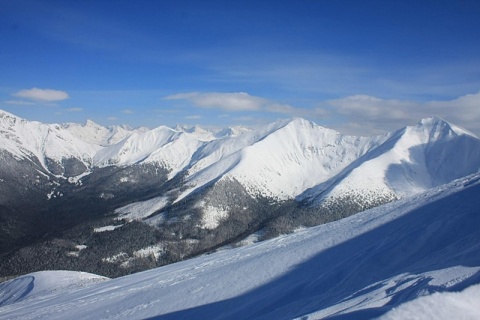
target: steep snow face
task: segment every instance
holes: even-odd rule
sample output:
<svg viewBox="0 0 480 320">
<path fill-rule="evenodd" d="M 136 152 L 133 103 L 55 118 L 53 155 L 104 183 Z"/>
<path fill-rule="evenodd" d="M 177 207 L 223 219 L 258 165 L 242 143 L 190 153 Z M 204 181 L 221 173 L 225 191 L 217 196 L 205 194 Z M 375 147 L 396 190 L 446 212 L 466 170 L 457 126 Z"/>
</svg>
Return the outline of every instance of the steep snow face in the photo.
<svg viewBox="0 0 480 320">
<path fill-rule="evenodd" d="M 185 195 L 199 187 L 206 185 L 221 178 L 235 179 L 245 186 L 252 196 L 261 195 L 278 199 L 289 199 L 333 176 L 354 160 L 382 142 L 384 137 L 365 138 L 342 135 L 335 131 L 321 127 L 311 122 L 301 119 L 295 119 L 287 121 L 279 121 L 259 130 L 243 134 L 235 138 L 224 139 L 215 141 L 206 146 L 197 153 L 198 159 L 188 170 L 188 182 L 192 187 Z"/>
<path fill-rule="evenodd" d="M 240 182 L 253 194 L 261 194 L 282 199 L 292 198 L 306 190 L 326 180 L 339 172 L 348 164 L 378 144 L 381 139 L 356 137 L 342 135 L 335 131 L 321 127 L 302 119 L 296 119 L 254 144 L 242 150 L 242 158 L 239 163 L 229 174 Z"/>
<path fill-rule="evenodd" d="M 409 196 L 473 173 L 478 172 L 480 165 L 480 139 L 469 133 L 439 118 L 428 118 L 420 121 L 417 125 L 404 128 L 389 135 L 385 142 L 353 162 L 342 172 L 337 176 L 324 183 L 310 190 L 300 198 L 305 199 L 311 199 L 315 198 L 314 203 L 319 204 L 325 200 L 331 200 L 348 195 L 354 196 L 362 193 L 363 197 L 377 198 L 382 197 L 391 198 Z"/>
<path fill-rule="evenodd" d="M 480 174 L 476 174 L 437 188 L 413 197 L 363 212 L 342 220 L 249 246 L 223 251 L 140 273 L 95 284 L 81 290 L 62 288 L 53 293 L 45 287 L 46 295 L 30 296 L 28 292 L 17 301 L 12 298 L 26 285 L 20 281 L 23 277 L 0 284 L 0 303 L 7 301 L 0 309 L 0 319 L 17 319 L 29 317 L 37 319 L 103 319 L 147 319 L 322 319 L 328 317 L 343 319 L 369 319 L 378 317 L 408 301 L 437 292 L 461 291 L 480 282 L 479 228 L 480 218 Z M 414 301 L 397 310 L 414 310 L 414 315 L 423 320 L 425 310 Z M 472 302 L 468 299 L 465 305 L 457 305 L 455 318 L 468 314 Z M 399 319 L 398 313 L 392 311 L 385 319 Z M 477 286 L 464 292 L 477 296 Z M 425 298 L 417 301 L 424 306 Z M 36 274 L 25 276 L 36 278 Z"/>
<path fill-rule="evenodd" d="M 90 166 L 94 155 L 102 147 L 85 142 L 78 138 L 58 124 L 52 124 L 48 125 L 33 121 L 27 121 L 6 112 L 0 110 L 0 147 L 20 159 L 32 159 L 32 157 L 36 157 L 42 166 L 49 172 L 47 161 L 49 159 L 60 162 L 64 159 L 69 159 L 74 158 L 84 163 L 86 167 Z"/>
<path fill-rule="evenodd" d="M 431 118 L 429 125 L 425 124 L 424 128 L 431 128 L 429 131 L 430 135 L 428 140 L 423 144 L 424 148 L 424 158 L 426 165 L 426 169 L 431 179 L 431 186 L 437 186 L 472 173 L 480 171 L 480 139 L 474 135 L 465 130 L 438 118 Z"/>
</svg>

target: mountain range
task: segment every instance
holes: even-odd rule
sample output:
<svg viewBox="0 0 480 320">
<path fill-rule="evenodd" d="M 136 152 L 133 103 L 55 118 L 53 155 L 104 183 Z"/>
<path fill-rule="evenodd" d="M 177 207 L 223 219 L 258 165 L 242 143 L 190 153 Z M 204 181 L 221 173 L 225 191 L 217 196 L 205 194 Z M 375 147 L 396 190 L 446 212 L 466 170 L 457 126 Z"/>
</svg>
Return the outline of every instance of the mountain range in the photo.
<svg viewBox="0 0 480 320">
<path fill-rule="evenodd" d="M 22 119 L 6 112 L 0 111 L 0 267 L 0 277 L 46 269 L 59 268 L 88 271 L 109 276 L 117 276 L 169 263 L 227 246 L 235 246 L 270 238 L 302 228 L 336 220 L 378 205 L 414 195 L 476 172 L 480 169 L 480 139 L 468 131 L 437 117 L 422 119 L 418 124 L 379 136 L 365 137 L 345 135 L 303 119 L 281 120 L 256 129 L 235 127 L 212 131 L 197 127 L 166 127 L 133 129 L 123 126 L 103 127 L 89 120 L 84 124 L 46 124 Z"/>
</svg>

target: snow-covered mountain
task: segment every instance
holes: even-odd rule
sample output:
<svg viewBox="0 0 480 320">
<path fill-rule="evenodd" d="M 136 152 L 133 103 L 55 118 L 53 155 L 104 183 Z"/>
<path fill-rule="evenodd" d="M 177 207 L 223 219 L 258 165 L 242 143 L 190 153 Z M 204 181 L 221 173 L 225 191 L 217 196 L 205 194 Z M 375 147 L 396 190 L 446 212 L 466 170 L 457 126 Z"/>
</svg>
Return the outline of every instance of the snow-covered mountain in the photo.
<svg viewBox="0 0 480 320">
<path fill-rule="evenodd" d="M 134 267 L 138 270 L 174 261 L 229 244 L 240 242 L 248 236 L 264 239 L 288 232 L 296 228 L 332 221 L 375 206 L 421 192 L 478 171 L 480 167 L 480 139 L 468 132 L 439 118 L 427 118 L 414 125 L 381 136 L 363 137 L 345 135 L 303 119 L 281 120 L 254 130 L 236 127 L 214 132 L 200 128 L 182 126 L 132 129 L 119 126 L 106 128 L 87 120 L 85 124 L 47 124 L 21 119 L 11 114 L 0 111 L 0 229 L 0 254 L 15 251 L 9 262 L 0 261 L 0 275 L 10 275 L 27 264 L 21 263 L 27 254 L 20 250 L 48 234 L 68 238 L 72 247 L 81 246 L 103 236 L 93 233 L 93 229 L 110 230 L 119 240 L 131 232 L 141 241 L 127 249 L 116 243 L 95 256 L 106 270 L 113 270 L 108 263 L 115 263 L 120 271 L 107 274 L 118 275 Z M 85 266 L 94 249 L 84 249 L 73 260 L 58 261 L 60 265 Z M 164 253 L 150 261 L 140 263 L 136 253 L 152 246 Z M 75 238 L 61 233 L 91 223 L 89 240 L 78 234 Z M 57 249 L 67 255 L 73 251 L 59 245 Z M 32 268 L 38 270 L 42 264 L 36 263 Z M 136 221 L 145 223 L 140 227 Z"/>
<path fill-rule="evenodd" d="M 46 170 L 54 174 L 58 171 L 55 165 L 61 165 L 63 159 L 74 159 L 81 162 L 86 168 L 91 166 L 93 157 L 100 149 L 100 147 L 84 141 L 65 129 L 60 125 L 55 124 L 51 125 L 41 123 L 34 121 L 27 121 L 0 110 L 0 141 L 1 145 L 0 149 L 8 153 L 17 159 L 27 159 L 38 163 Z"/>
<path fill-rule="evenodd" d="M 307 189 L 316 185 L 335 175 L 346 165 L 359 157 L 382 141 L 382 137 L 368 138 L 346 136 L 332 130 L 324 128 L 303 119 L 294 119 L 273 123 L 261 129 L 244 134 L 238 137 L 225 140 L 218 140 L 202 149 L 198 155 L 198 159 L 188 168 L 186 180 L 192 188 L 186 191 L 183 196 L 192 190 L 222 179 L 234 179 L 244 186 L 251 195 L 261 194 L 265 196 L 284 200 L 293 198 Z"/>
<path fill-rule="evenodd" d="M 299 198 L 307 199 L 319 205 L 332 199 L 352 196 L 358 196 L 358 190 L 362 190 L 364 202 L 383 196 L 389 198 L 402 197 L 414 194 L 443 184 L 466 175 L 477 172 L 480 168 L 480 140 L 475 136 L 467 131 L 436 117 L 421 120 L 417 125 L 406 127 L 388 135 L 386 139 L 378 146 L 346 167 L 340 174 L 310 190 Z"/>
<path fill-rule="evenodd" d="M 148 128 L 143 128 L 133 129 L 126 126 L 115 126 L 105 127 L 101 126 L 90 120 L 87 120 L 85 124 L 67 123 L 61 126 L 70 132 L 81 140 L 90 144 L 104 146 L 115 144 L 131 135 L 135 132 L 145 132 L 149 130 Z"/>
<path fill-rule="evenodd" d="M 424 119 L 414 126 L 404 128 L 390 134 L 374 137 L 347 136 L 302 119 L 296 119 L 276 122 L 254 131 L 230 128 L 217 139 L 212 133 L 197 127 L 178 127 L 174 129 L 163 126 L 150 130 L 134 130 L 119 126 L 106 128 L 87 120 L 86 124 L 49 125 L 24 120 L 2 111 L 0 115 L 1 148 L 16 157 L 37 158 L 41 165 L 51 173 L 59 174 L 52 167 L 52 160 L 61 166 L 64 159 L 77 159 L 90 170 L 96 167 L 117 166 L 127 166 L 144 163 L 154 163 L 167 170 L 170 179 L 185 171 L 188 187 L 180 197 L 181 200 L 192 191 L 222 179 L 234 179 L 241 183 L 252 196 L 258 194 L 282 200 L 296 198 L 319 198 L 321 202 L 326 196 L 345 195 L 359 190 L 396 196 L 403 196 L 416 193 L 477 171 L 480 166 L 479 139 L 472 134 L 439 118 Z"/>
<path fill-rule="evenodd" d="M 215 133 L 215 138 L 220 138 L 235 137 L 252 131 L 252 129 L 244 126 L 234 126 L 226 128 L 220 130 Z"/>
<path fill-rule="evenodd" d="M 479 315 L 478 302 L 480 298 L 480 228 L 480 174 L 475 174 L 405 199 L 369 210 L 338 221 L 252 245 L 230 250 L 226 250 L 117 279 L 107 280 L 92 275 L 61 272 L 36 273 L 20 277 L 0 284 L 0 319 L 148 319 L 324 319 L 369 319 L 381 316 L 385 319 L 447 319 L 446 314 L 461 319 L 477 319 Z"/>
</svg>

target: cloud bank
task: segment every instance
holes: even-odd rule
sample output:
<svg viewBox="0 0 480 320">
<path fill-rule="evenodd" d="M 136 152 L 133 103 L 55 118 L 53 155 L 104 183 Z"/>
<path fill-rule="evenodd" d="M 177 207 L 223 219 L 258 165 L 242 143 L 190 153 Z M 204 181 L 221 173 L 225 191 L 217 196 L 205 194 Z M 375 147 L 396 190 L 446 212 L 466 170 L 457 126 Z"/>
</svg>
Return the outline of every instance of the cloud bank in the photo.
<svg viewBox="0 0 480 320">
<path fill-rule="evenodd" d="M 164 98 L 167 100 L 185 100 L 190 102 L 195 106 L 207 109 L 220 109 L 225 111 L 236 112 L 248 111 L 259 112 L 267 112 L 285 114 L 292 116 L 309 116 L 317 111 L 302 108 L 294 107 L 288 104 L 282 104 L 262 97 L 254 96 L 244 92 L 229 93 L 209 92 L 206 93 L 194 92 L 171 95 Z"/>
<path fill-rule="evenodd" d="M 268 100 L 258 97 L 252 96 L 244 92 L 232 93 L 221 93 L 215 92 L 207 93 L 191 92 L 189 93 L 185 93 L 167 96 L 165 99 L 170 100 L 186 100 L 191 102 L 195 105 L 202 108 L 216 108 L 228 111 L 259 111 L 264 105 L 268 103 Z"/>
<path fill-rule="evenodd" d="M 51 102 L 64 100 L 69 98 L 69 94 L 64 91 L 49 89 L 40 89 L 35 87 L 31 89 L 24 89 L 17 92 L 12 95 L 16 97 L 24 98 L 36 101 L 47 102 Z"/>
<path fill-rule="evenodd" d="M 480 132 L 480 91 L 479 93 L 464 95 L 452 100 L 442 101 L 431 101 L 425 102 L 384 99 L 366 95 L 356 95 L 338 99 L 326 101 L 321 104 L 320 110 L 331 110 L 332 115 L 337 115 L 346 118 L 347 123 L 342 126 L 342 131 L 346 131 L 349 133 L 374 134 L 397 129 L 403 125 L 416 122 L 420 119 L 431 116 L 438 116 L 453 123 L 457 124 L 477 133 Z"/>
<path fill-rule="evenodd" d="M 323 101 L 318 102 L 317 107 L 302 108 L 280 103 L 264 98 L 250 95 L 244 92 L 230 93 L 206 92 L 192 92 L 173 95 L 164 98 L 168 100 L 184 100 L 189 102 L 195 107 L 207 109 L 218 109 L 228 112 L 250 112 L 248 118 L 253 120 L 251 112 L 259 112 L 286 115 L 292 117 L 305 117 L 321 123 L 326 126 L 334 128 L 345 134 L 366 135 L 379 134 L 395 130 L 405 125 L 413 124 L 426 117 L 437 116 L 463 127 L 479 135 L 480 131 L 480 92 L 473 94 L 468 94 L 451 100 L 439 101 L 415 101 L 391 99 L 384 99 L 368 95 L 353 95 L 342 98 Z"/>
</svg>

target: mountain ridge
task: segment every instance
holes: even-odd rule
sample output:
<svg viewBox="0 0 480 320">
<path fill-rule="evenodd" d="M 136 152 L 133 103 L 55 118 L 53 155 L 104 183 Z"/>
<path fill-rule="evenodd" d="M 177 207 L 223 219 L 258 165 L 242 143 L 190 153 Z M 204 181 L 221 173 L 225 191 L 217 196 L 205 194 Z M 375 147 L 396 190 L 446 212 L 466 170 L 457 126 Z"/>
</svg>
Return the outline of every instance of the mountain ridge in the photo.
<svg viewBox="0 0 480 320">
<path fill-rule="evenodd" d="M 46 257 L 63 256 L 56 264 L 112 276 L 116 276 L 175 261 L 227 245 L 237 245 L 249 237 L 260 240 L 342 218 L 373 207 L 424 191 L 478 171 L 480 167 L 480 139 L 462 129 L 439 118 L 426 118 L 415 124 L 383 135 L 368 137 L 345 135 L 301 118 L 280 120 L 255 130 L 214 138 L 215 133 L 196 127 L 172 128 L 161 126 L 151 130 L 116 127 L 104 128 L 90 121 L 82 125 L 33 123 L 5 113 L 0 117 L 0 222 L 0 254 L 12 254 L 0 264 L 0 275 L 11 275 L 14 266 L 20 270 L 38 270 L 42 263 L 31 266 L 24 262 L 33 245 L 39 253 L 45 249 L 45 266 L 50 265 Z M 88 247 L 73 255 L 61 242 L 50 243 L 56 236 L 72 246 Z M 149 260 L 141 255 L 142 250 L 162 253 Z M 108 246 L 99 240 L 105 237 L 118 240 Z M 88 262 L 94 260 L 99 269 L 92 269 Z M 92 245 L 102 249 L 89 249 Z"/>
</svg>

